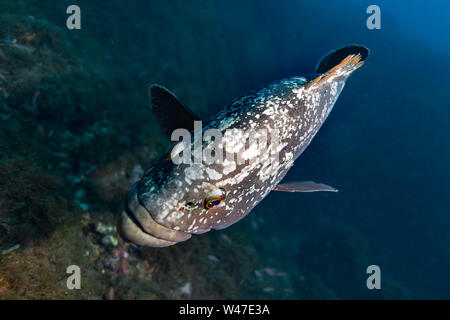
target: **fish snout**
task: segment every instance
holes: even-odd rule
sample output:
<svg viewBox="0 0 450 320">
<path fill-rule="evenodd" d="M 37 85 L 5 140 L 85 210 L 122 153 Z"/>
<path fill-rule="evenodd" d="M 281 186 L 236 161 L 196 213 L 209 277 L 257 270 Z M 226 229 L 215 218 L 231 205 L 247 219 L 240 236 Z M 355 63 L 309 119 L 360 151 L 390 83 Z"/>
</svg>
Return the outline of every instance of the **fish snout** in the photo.
<svg viewBox="0 0 450 320">
<path fill-rule="evenodd" d="M 189 239 L 191 234 L 182 231 L 171 229 L 156 222 L 148 210 L 139 202 L 138 193 L 138 186 L 135 184 L 122 201 L 120 208 L 118 223 L 118 231 L 122 238 L 135 244 L 144 246 L 155 247 L 163 247 L 170 246 Z"/>
</svg>

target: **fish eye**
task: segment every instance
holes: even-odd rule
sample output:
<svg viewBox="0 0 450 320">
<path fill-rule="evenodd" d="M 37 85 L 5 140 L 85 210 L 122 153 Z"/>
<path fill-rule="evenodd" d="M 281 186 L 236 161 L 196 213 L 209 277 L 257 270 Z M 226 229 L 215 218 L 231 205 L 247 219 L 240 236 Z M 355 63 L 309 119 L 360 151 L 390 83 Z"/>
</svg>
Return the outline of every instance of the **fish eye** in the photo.
<svg viewBox="0 0 450 320">
<path fill-rule="evenodd" d="M 226 194 L 225 190 L 221 188 L 217 188 L 219 189 L 215 190 L 209 194 L 207 196 L 204 201 L 204 208 L 208 210 L 213 208 L 217 206 L 223 201 L 225 200 Z"/>
<path fill-rule="evenodd" d="M 210 209 L 215 207 L 220 204 L 220 202 L 223 200 L 219 199 L 215 199 L 211 200 L 206 203 L 205 202 L 205 207 L 206 209 Z"/>
</svg>

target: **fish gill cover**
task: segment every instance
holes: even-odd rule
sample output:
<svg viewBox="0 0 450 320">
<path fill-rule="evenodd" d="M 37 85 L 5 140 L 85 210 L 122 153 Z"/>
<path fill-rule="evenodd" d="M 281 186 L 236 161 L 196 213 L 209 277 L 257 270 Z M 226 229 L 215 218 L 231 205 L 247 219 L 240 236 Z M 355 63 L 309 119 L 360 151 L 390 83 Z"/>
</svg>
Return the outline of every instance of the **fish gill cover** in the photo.
<svg viewBox="0 0 450 320">
<path fill-rule="evenodd" d="M 367 2 L 349 1 L 343 6 L 332 1 L 311 2 L 303 1 L 260 2 L 224 1 L 132 1 L 66 1 L 0 0 L 0 299 L 239 299 L 449 298 L 449 183 L 449 106 L 448 78 L 448 71 L 449 51 L 435 21 L 414 1 L 410 3 L 412 12 L 423 13 L 430 27 L 421 24 L 410 30 L 404 27 L 412 19 L 397 5 L 381 0 L 382 30 L 368 30 L 365 25 Z M 117 234 L 115 222 L 120 200 L 150 165 L 166 151 L 168 142 L 149 107 L 147 87 L 154 82 L 169 88 L 202 118 L 213 115 L 233 99 L 274 80 L 313 73 L 318 59 L 331 50 L 358 42 L 372 49 L 369 62 L 350 80 L 327 123 L 289 173 L 288 179 L 327 181 L 339 189 L 339 194 L 270 194 L 248 217 L 227 229 L 193 237 L 187 242 L 163 249 L 137 247 L 123 242 Z M 66 30 L 66 8 L 75 3 L 82 9 L 82 30 Z M 69 290 L 66 286 L 66 266 L 79 265 L 83 273 L 82 290 Z M 367 265 L 381 265 L 383 290 L 366 290 Z"/>
</svg>

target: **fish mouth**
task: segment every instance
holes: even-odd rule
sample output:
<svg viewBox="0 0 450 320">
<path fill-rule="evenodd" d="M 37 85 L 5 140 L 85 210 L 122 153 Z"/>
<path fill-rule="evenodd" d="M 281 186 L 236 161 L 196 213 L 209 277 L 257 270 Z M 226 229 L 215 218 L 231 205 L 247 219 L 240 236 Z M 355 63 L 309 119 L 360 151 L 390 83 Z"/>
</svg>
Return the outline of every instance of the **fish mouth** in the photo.
<svg viewBox="0 0 450 320">
<path fill-rule="evenodd" d="M 185 241 L 191 238 L 191 234 L 181 231 L 168 228 L 156 222 L 152 217 L 150 213 L 139 201 L 137 191 L 139 190 L 135 184 L 127 195 L 122 201 L 120 209 L 120 213 L 118 223 L 118 232 L 124 239 L 138 245 L 153 247 L 165 247 L 173 245 L 179 242 Z"/>
</svg>

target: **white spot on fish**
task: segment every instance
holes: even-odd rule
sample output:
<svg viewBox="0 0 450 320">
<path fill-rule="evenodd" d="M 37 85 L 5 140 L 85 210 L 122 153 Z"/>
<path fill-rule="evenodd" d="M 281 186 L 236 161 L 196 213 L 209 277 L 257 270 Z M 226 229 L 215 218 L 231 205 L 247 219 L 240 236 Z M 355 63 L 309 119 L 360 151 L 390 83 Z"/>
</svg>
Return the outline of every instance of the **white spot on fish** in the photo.
<svg viewBox="0 0 450 320">
<path fill-rule="evenodd" d="M 222 174 L 221 174 L 215 170 L 210 168 L 206 168 L 206 171 L 210 179 L 215 180 L 221 179 L 222 178 Z"/>
</svg>

